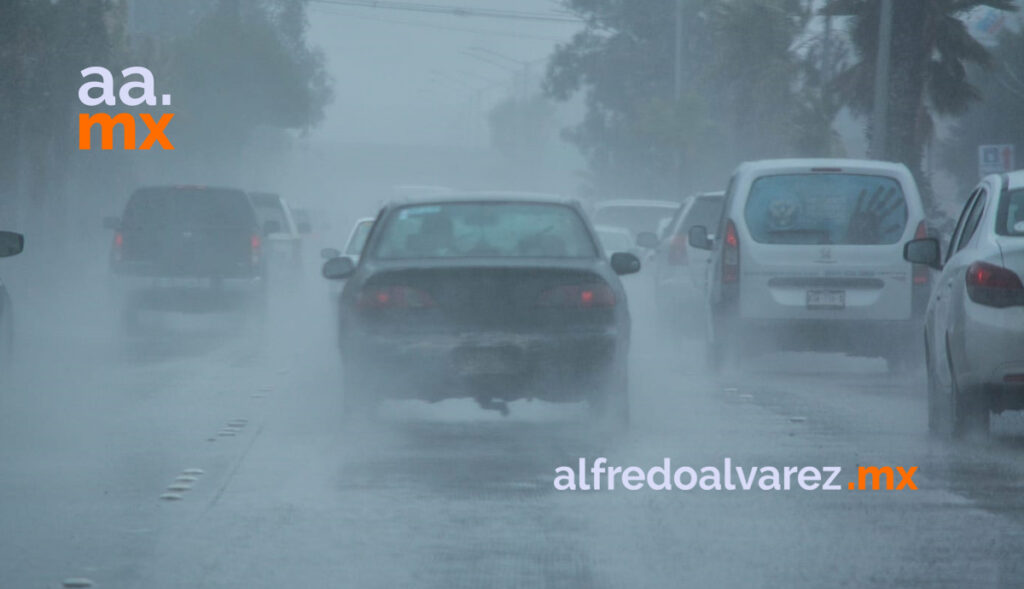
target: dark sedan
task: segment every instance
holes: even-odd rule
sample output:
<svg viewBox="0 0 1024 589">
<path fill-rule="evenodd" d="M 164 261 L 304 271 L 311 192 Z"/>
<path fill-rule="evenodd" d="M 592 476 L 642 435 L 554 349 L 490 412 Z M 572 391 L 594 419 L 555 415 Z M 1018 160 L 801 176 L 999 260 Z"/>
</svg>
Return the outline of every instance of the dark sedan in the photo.
<svg viewBox="0 0 1024 589">
<path fill-rule="evenodd" d="M 638 272 L 641 262 L 629 252 L 606 257 L 578 203 L 553 197 L 486 195 L 431 196 L 426 200 L 396 202 L 385 206 L 369 236 L 358 265 L 344 257 L 327 260 L 322 271 L 328 279 L 347 279 L 340 301 L 340 342 L 345 374 L 345 410 L 348 415 L 366 411 L 383 398 L 407 398 L 431 401 L 461 397 L 475 398 L 482 407 L 507 411 L 507 402 L 521 398 L 589 402 L 596 413 L 619 423 L 628 422 L 628 359 L 630 324 L 625 293 L 617 275 Z"/>
</svg>

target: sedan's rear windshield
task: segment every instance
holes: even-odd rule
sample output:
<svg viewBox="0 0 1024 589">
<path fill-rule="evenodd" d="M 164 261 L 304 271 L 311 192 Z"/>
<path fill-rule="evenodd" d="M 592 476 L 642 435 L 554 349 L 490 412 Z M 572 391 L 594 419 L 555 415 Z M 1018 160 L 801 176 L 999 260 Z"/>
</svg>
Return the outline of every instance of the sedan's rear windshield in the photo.
<svg viewBox="0 0 1024 589">
<path fill-rule="evenodd" d="M 177 187 L 167 188 L 146 188 L 137 190 L 130 199 L 126 207 L 122 221 L 124 226 L 129 228 L 162 227 L 241 226 L 249 227 L 256 225 L 253 210 L 244 192 L 226 189 L 220 189 Z"/>
<path fill-rule="evenodd" d="M 997 233 L 1001 235 L 1012 236 L 1024 236 L 1024 189 L 1018 189 L 1008 192 L 1004 197 L 1004 202 L 999 210 L 999 217 L 997 221 Z"/>
<path fill-rule="evenodd" d="M 875 245 L 896 243 L 904 233 L 908 218 L 906 199 L 898 182 L 892 178 L 880 176 L 833 173 L 820 174 L 790 174 L 761 177 L 753 183 L 745 208 L 746 224 L 755 242 L 771 244 L 800 244 Z"/>
<path fill-rule="evenodd" d="M 387 259 L 428 258 L 506 257 L 578 258 L 597 257 L 596 249 L 581 218 L 572 208 L 559 205 L 531 203 L 441 203 L 400 208 L 388 217 L 374 246 L 372 257 Z"/>
</svg>

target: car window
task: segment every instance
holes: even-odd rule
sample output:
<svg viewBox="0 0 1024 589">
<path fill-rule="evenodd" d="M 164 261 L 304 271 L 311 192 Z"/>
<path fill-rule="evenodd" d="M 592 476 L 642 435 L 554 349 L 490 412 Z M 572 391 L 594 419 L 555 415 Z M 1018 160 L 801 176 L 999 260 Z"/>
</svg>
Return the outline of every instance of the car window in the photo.
<svg viewBox="0 0 1024 589">
<path fill-rule="evenodd" d="M 605 231 L 598 231 L 598 236 L 602 243 L 604 250 L 609 253 L 620 252 L 627 252 L 633 248 L 633 242 L 628 233 Z"/>
<path fill-rule="evenodd" d="M 280 227 L 280 231 L 285 232 L 289 232 L 289 225 L 286 214 L 280 199 L 276 196 L 264 195 L 253 195 L 252 198 L 255 209 L 260 219 L 260 223 L 264 224 L 269 221 L 274 221 L 278 223 Z"/>
<path fill-rule="evenodd" d="M 595 257 L 597 252 L 583 221 L 574 209 L 563 205 L 506 203 L 442 203 L 438 204 L 408 206 L 397 210 L 386 218 L 379 237 L 375 239 L 373 257 L 388 259 L 480 257 L 532 257 L 565 258 Z"/>
<path fill-rule="evenodd" d="M 133 194 L 125 208 L 122 223 L 125 228 L 134 229 L 151 227 L 216 226 L 252 226 L 255 221 L 252 210 L 245 195 L 242 191 L 219 189 L 167 187 L 169 188 L 146 188 L 138 190 Z"/>
<path fill-rule="evenodd" d="M 984 211 L 987 198 L 987 192 L 983 188 L 977 197 L 969 215 L 966 220 L 957 244 L 956 251 L 960 251 L 969 243 L 975 232 L 979 224 L 982 215 Z"/>
<path fill-rule="evenodd" d="M 607 225 L 629 229 L 635 235 L 644 232 L 658 233 L 659 225 L 663 220 L 670 220 L 678 209 L 662 206 L 632 205 L 609 205 L 598 209 L 594 216 L 594 223 L 600 225 Z"/>
<path fill-rule="evenodd" d="M 755 242 L 770 244 L 802 244 L 875 245 L 896 243 L 904 233 L 908 218 L 906 199 L 898 182 L 892 178 L 865 174 L 787 174 L 761 177 L 752 184 L 745 208 L 746 224 Z"/>
<path fill-rule="evenodd" d="M 1016 189 L 1018 190 L 1009 191 L 1004 194 L 999 213 L 999 218 L 997 221 L 997 234 L 1007 236 L 1024 236 L 1024 189 Z"/>
<path fill-rule="evenodd" d="M 344 254 L 356 256 L 360 255 L 374 222 L 373 220 L 365 220 L 357 224 L 349 241 Z"/>
<path fill-rule="evenodd" d="M 946 261 L 953 255 L 955 246 L 962 232 L 963 227 L 967 218 L 980 191 L 976 189 L 969 196 L 963 207 L 947 246 Z"/>
<path fill-rule="evenodd" d="M 681 235 L 687 235 L 691 227 L 701 225 L 708 229 L 709 233 L 713 232 L 717 226 L 723 210 L 724 199 L 715 197 L 700 197 L 694 203 L 687 213 L 686 216 L 677 233 Z"/>
</svg>

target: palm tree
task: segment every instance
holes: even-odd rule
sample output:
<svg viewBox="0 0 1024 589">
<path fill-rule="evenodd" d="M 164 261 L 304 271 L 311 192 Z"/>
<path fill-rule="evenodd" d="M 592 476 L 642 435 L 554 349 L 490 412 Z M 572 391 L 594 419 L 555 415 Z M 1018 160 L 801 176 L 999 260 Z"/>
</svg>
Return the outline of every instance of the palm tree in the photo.
<svg viewBox="0 0 1024 589">
<path fill-rule="evenodd" d="M 918 178 L 927 201 L 931 200 L 930 185 L 921 173 L 923 151 L 934 130 L 933 115 L 958 115 L 964 113 L 972 102 L 980 98 L 978 91 L 968 80 L 965 64 L 989 65 L 990 55 L 986 48 L 970 35 L 961 16 L 981 6 L 1010 11 L 1016 10 L 1013 0 L 895 0 L 893 4 L 891 60 L 889 77 L 888 146 L 882 158 L 904 162 Z M 875 63 L 881 0 L 830 0 L 825 9 L 828 14 L 852 17 L 851 37 L 858 60 L 836 79 L 849 105 L 855 113 L 867 114 L 872 108 Z"/>
</svg>

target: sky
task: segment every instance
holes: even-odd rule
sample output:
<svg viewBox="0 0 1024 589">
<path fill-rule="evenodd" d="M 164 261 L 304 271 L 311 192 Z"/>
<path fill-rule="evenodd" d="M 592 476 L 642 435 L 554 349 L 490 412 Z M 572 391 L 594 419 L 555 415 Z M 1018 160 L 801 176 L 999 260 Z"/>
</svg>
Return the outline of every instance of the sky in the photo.
<svg viewBox="0 0 1024 589">
<path fill-rule="evenodd" d="M 309 6 L 310 42 L 325 52 L 328 70 L 334 81 L 334 100 L 327 110 L 325 121 L 313 133 L 313 138 L 351 142 L 478 145 L 486 142 L 485 116 L 488 109 L 515 90 L 521 92 L 522 67 L 515 62 L 530 62 L 531 82 L 536 85 L 543 73 L 544 62 L 558 43 L 567 41 L 583 25 L 420 13 L 335 5 L 313 2 Z M 514 10 L 549 13 L 562 9 L 553 0 L 516 0 Z M 509 9 L 510 3 L 503 0 L 464 0 L 443 5 L 477 8 Z M 497 57 L 485 51 L 496 52 L 506 57 Z M 466 54 L 474 52 L 485 59 Z"/>
</svg>

